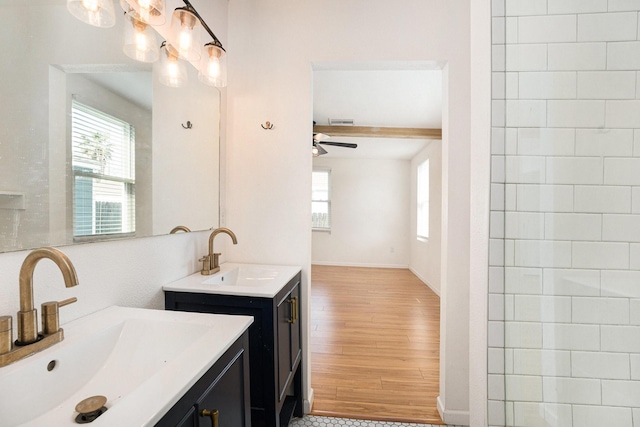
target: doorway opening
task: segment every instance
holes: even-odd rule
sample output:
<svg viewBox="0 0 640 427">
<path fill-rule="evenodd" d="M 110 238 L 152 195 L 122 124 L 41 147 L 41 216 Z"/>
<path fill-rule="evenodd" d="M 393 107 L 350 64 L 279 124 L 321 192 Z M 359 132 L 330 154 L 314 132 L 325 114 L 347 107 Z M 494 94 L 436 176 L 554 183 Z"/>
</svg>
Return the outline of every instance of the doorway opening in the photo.
<svg viewBox="0 0 640 427">
<path fill-rule="evenodd" d="M 322 139 L 314 138 L 325 152 L 313 158 L 314 171 L 328 171 L 327 192 L 314 185 L 314 230 L 312 240 L 311 304 L 311 385 L 315 392 L 312 413 L 374 420 L 433 423 L 441 423 L 436 407 L 439 385 L 439 313 L 442 189 L 442 70 L 438 63 L 420 63 L 314 65 L 314 134 L 322 134 Z M 426 159 L 429 164 L 428 235 L 417 231 L 418 205 L 418 168 Z"/>
</svg>

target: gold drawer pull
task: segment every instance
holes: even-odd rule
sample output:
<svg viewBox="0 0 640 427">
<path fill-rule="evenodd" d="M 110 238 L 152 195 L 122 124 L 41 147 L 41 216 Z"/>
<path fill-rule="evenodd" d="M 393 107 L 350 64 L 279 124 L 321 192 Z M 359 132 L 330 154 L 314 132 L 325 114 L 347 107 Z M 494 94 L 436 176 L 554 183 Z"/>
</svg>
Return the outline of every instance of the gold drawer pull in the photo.
<svg viewBox="0 0 640 427">
<path fill-rule="evenodd" d="M 287 320 L 288 324 L 289 323 L 295 324 L 298 319 L 298 297 L 294 297 L 290 299 L 286 301 L 291 304 L 291 319 Z"/>
<path fill-rule="evenodd" d="M 298 319 L 298 297 L 296 296 L 297 297 L 293 297 L 293 311 L 294 319 L 293 323 L 297 323 L 296 322 Z"/>
<path fill-rule="evenodd" d="M 218 427 L 218 421 L 219 411 L 217 410 L 210 410 L 204 409 L 200 411 L 200 416 L 205 417 L 209 417 L 211 418 L 213 427 Z"/>
</svg>

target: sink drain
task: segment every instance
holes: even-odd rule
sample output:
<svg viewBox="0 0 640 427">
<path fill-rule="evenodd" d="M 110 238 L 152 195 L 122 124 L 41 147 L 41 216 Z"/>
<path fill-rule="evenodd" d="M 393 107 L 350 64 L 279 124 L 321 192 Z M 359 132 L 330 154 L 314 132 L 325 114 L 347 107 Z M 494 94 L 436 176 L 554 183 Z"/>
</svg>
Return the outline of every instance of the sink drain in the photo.
<svg viewBox="0 0 640 427">
<path fill-rule="evenodd" d="M 108 409 L 104 406 L 107 401 L 106 397 L 97 395 L 99 396 L 92 396 L 83 400 L 76 405 L 75 410 L 80 414 L 75 419 L 76 423 L 81 424 L 91 423 Z"/>
</svg>

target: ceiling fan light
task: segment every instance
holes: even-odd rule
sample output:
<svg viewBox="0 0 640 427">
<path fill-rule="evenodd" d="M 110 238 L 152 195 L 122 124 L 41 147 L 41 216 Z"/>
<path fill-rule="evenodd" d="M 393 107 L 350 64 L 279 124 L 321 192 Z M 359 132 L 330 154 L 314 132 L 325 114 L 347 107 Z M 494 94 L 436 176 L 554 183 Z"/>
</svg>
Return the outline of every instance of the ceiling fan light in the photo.
<svg viewBox="0 0 640 427">
<path fill-rule="evenodd" d="M 321 155 L 323 155 L 329 153 L 325 150 L 319 145 L 314 142 L 312 148 L 312 153 L 313 157 L 317 157 Z"/>
<path fill-rule="evenodd" d="M 325 134 L 319 133 L 314 133 L 313 136 L 313 140 L 316 142 L 328 139 L 330 138 L 330 136 Z"/>
<path fill-rule="evenodd" d="M 201 25 L 200 21 L 195 14 L 185 8 L 178 8 L 174 10 L 171 21 L 172 47 L 177 50 L 180 57 L 188 61 L 198 61 L 201 56 L 201 43 L 200 41 Z"/>
<path fill-rule="evenodd" d="M 112 0 L 67 0 L 67 9 L 76 18 L 86 23 L 97 27 L 108 28 L 115 25 L 115 13 Z"/>
</svg>

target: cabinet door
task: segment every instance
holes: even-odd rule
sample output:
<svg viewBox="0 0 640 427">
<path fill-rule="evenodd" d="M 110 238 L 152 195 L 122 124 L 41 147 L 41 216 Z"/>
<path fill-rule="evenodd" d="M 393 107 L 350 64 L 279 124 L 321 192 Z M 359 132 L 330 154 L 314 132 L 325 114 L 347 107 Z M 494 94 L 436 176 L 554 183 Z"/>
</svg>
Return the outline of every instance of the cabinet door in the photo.
<svg viewBox="0 0 640 427">
<path fill-rule="evenodd" d="M 278 400 L 281 401 L 285 396 L 287 387 L 293 375 L 293 369 L 301 353 L 300 347 L 299 296 L 299 287 L 297 284 L 292 290 L 280 303 L 277 308 L 278 316 L 278 328 L 277 332 L 278 348 Z"/>
<path fill-rule="evenodd" d="M 294 309 L 296 310 L 296 321 L 291 326 L 290 366 L 289 368 L 291 372 L 302 357 L 301 344 L 301 327 L 299 319 L 300 319 L 300 288 L 299 283 L 293 289 L 291 293 L 292 299 L 295 299 Z"/>
<path fill-rule="evenodd" d="M 227 370 L 222 372 L 196 404 L 196 408 L 198 421 L 196 425 L 200 427 L 213 427 L 213 420 L 211 416 L 203 416 L 203 411 L 218 411 L 218 426 L 223 427 L 244 427 L 248 424 L 245 415 L 246 413 L 244 403 L 245 401 L 243 359 L 247 353 L 243 353 L 243 355 L 239 357 L 229 366 Z"/>
<path fill-rule="evenodd" d="M 184 417 L 176 426 L 177 427 L 196 427 L 198 426 L 197 421 L 197 416 L 195 411 L 195 407 L 192 407 L 190 411 Z"/>
</svg>

